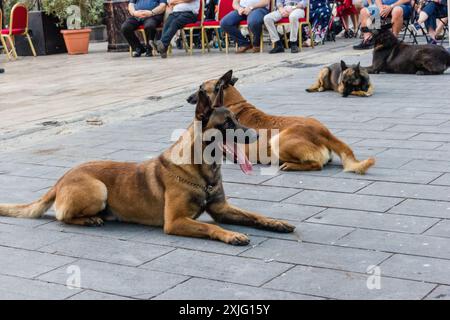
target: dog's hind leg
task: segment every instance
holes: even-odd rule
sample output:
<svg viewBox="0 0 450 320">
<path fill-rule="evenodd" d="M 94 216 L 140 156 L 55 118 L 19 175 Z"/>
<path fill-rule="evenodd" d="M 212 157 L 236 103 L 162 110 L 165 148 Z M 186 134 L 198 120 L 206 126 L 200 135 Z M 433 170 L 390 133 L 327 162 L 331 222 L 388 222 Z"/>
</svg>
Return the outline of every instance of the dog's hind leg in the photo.
<svg viewBox="0 0 450 320">
<path fill-rule="evenodd" d="M 105 209 L 107 200 L 107 188 L 101 181 L 94 179 L 83 179 L 75 183 L 63 184 L 58 191 L 55 203 L 56 215 L 57 220 L 64 222 L 63 223 L 87 226 L 98 226 L 103 225 L 103 220 L 98 215 L 101 211 Z"/>
<path fill-rule="evenodd" d="M 316 81 L 312 86 L 305 90 L 308 92 L 321 92 L 325 90 L 324 81 L 329 75 L 330 70 L 327 68 L 323 68 L 319 73 L 318 79 Z"/>
<path fill-rule="evenodd" d="M 292 162 L 285 162 L 280 166 L 280 170 L 285 171 L 318 171 L 322 170 L 323 166 L 321 163 L 314 161 L 305 161 L 300 163 Z"/>
</svg>

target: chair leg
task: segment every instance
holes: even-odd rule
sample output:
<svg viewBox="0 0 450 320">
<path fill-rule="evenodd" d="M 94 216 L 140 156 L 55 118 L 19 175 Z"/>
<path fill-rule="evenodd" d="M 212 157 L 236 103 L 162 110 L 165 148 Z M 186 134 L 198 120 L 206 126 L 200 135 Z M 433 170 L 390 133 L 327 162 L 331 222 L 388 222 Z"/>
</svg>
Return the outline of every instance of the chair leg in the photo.
<svg viewBox="0 0 450 320">
<path fill-rule="evenodd" d="M 27 31 L 26 35 L 29 45 L 34 57 L 36 57 L 37 56 L 34 45 L 33 46 L 32 40 L 28 32 Z"/>
<path fill-rule="evenodd" d="M 218 29 L 215 29 L 215 31 L 218 43 L 219 50 L 222 51 L 222 47 L 221 42 L 219 31 Z"/>
<path fill-rule="evenodd" d="M 0 35 L 0 39 L 8 60 L 12 60 L 11 54 L 4 37 Z"/>
<path fill-rule="evenodd" d="M 189 42 L 190 55 L 194 54 L 193 53 L 193 29 L 190 29 L 190 44 Z"/>
<path fill-rule="evenodd" d="M 201 50 L 203 55 L 205 52 L 205 40 L 207 41 L 209 41 L 205 39 L 207 39 L 205 30 L 202 28 L 200 29 L 201 35 Z M 208 52 L 209 50 L 209 43 L 208 45 Z"/>
<path fill-rule="evenodd" d="M 263 53 L 264 51 L 264 41 L 263 32 L 262 30 L 260 37 L 260 53 Z"/>
<path fill-rule="evenodd" d="M 15 59 L 18 59 L 18 56 L 15 48 L 15 44 L 13 36 L 9 36 L 8 34 L 7 38 L 9 43 L 11 47 L 11 51 L 12 55 Z"/>
<path fill-rule="evenodd" d="M 186 35 L 184 30 L 181 30 L 181 34 L 183 45 L 184 48 L 186 53 L 188 52 L 188 45 L 186 39 Z"/>
<path fill-rule="evenodd" d="M 283 34 L 285 47 L 287 49 L 289 48 L 287 36 L 286 30 L 284 25 L 282 26 L 283 30 Z"/>
<path fill-rule="evenodd" d="M 228 33 L 225 33 L 225 51 L 227 55 L 229 52 L 229 44 Z"/>
<path fill-rule="evenodd" d="M 302 29 L 302 24 L 300 24 L 298 32 L 299 44 L 299 48 L 300 52 L 301 52 L 303 48 L 303 44 Z"/>
</svg>

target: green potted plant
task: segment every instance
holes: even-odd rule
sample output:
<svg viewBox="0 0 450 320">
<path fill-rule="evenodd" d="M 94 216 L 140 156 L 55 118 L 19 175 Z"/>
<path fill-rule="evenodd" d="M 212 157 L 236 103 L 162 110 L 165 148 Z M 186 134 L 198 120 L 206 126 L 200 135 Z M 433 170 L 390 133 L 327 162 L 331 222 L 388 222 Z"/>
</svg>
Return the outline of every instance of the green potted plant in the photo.
<svg viewBox="0 0 450 320">
<path fill-rule="evenodd" d="M 47 13 L 56 16 L 62 24 L 66 22 L 67 29 L 61 31 L 69 54 L 84 54 L 88 53 L 89 45 L 89 41 L 91 30 L 90 28 L 85 28 L 85 26 L 89 25 L 92 20 L 92 6 L 95 1 L 89 0 L 42 0 L 42 9 Z"/>
</svg>

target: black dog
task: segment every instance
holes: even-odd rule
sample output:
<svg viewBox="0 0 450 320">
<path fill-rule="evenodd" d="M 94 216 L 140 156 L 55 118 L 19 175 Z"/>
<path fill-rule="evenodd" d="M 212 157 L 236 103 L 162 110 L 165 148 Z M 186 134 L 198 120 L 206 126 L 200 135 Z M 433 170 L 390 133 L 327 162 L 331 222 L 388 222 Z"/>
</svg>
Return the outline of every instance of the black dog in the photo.
<svg viewBox="0 0 450 320">
<path fill-rule="evenodd" d="M 5 70 L 2 68 L 0 68 L 0 73 L 4 73 Z"/>
<path fill-rule="evenodd" d="M 450 65 L 450 53 L 441 46 L 428 44 L 426 45 L 410 45 L 398 40 L 396 36 L 389 30 L 387 26 L 384 26 L 380 29 L 371 31 L 374 41 L 375 46 L 373 54 L 372 66 L 368 67 L 367 70 L 370 73 L 377 73 L 384 72 L 388 73 L 407 74 L 429 75 L 442 74 Z"/>
</svg>

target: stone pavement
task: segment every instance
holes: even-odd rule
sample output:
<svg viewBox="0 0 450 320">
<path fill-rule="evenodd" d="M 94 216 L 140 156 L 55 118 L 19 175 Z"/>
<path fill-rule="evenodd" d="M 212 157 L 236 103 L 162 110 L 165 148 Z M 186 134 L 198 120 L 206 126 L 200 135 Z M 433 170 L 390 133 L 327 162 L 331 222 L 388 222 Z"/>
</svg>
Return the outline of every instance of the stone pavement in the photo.
<svg viewBox="0 0 450 320">
<path fill-rule="evenodd" d="M 435 76 L 374 75 L 375 95 L 370 98 L 342 98 L 331 92 L 310 94 L 303 91 L 314 79 L 321 66 L 284 63 L 277 69 L 285 75 L 268 81 L 256 75 L 252 81 L 238 81 L 237 86 L 249 101 L 270 113 L 313 116 L 325 123 L 338 136 L 350 144 L 359 158 L 375 156 L 378 163 L 364 176 L 343 172 L 337 158 L 321 172 L 279 173 L 275 176 L 261 176 L 257 165 L 255 176 L 244 176 L 235 165 L 224 165 L 223 172 L 226 191 L 232 203 L 277 218 L 287 219 L 298 227 L 294 234 L 280 234 L 236 226 L 226 228 L 250 234 L 251 244 L 245 247 L 235 247 L 214 241 L 164 235 L 161 229 L 110 222 L 100 228 L 67 226 L 55 221 L 52 212 L 37 221 L 0 217 L 0 298 L 91 299 L 413 299 L 450 299 L 450 74 Z M 84 125 L 75 132 L 21 141 L 0 154 L 0 202 L 27 202 L 40 196 L 67 170 L 78 163 L 95 159 L 140 161 L 156 155 L 169 145 L 172 130 L 187 127 L 193 116 L 193 108 L 181 100 L 188 95 L 184 92 L 170 109 L 162 112 L 136 116 L 95 127 Z M 81 289 L 69 289 L 67 285 L 76 271 L 80 271 Z M 369 55 L 346 57 L 347 62 L 369 63 Z M 211 221 L 205 214 L 201 219 Z"/>
</svg>

